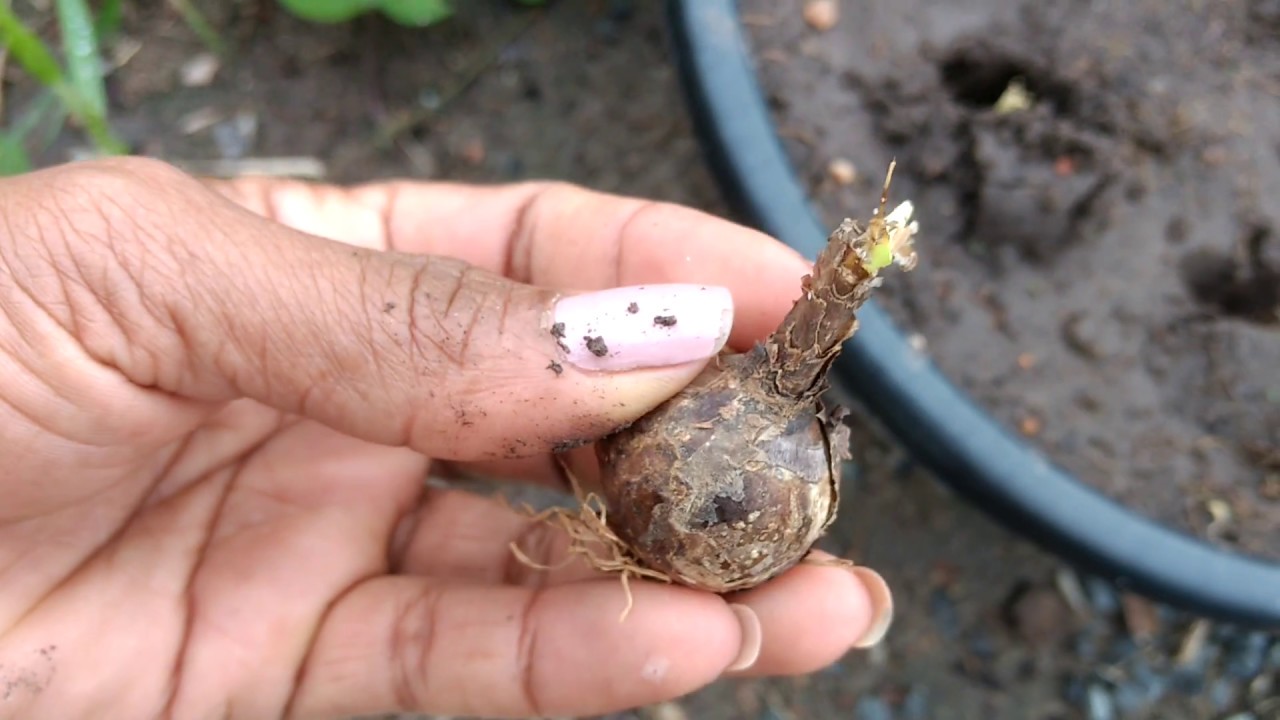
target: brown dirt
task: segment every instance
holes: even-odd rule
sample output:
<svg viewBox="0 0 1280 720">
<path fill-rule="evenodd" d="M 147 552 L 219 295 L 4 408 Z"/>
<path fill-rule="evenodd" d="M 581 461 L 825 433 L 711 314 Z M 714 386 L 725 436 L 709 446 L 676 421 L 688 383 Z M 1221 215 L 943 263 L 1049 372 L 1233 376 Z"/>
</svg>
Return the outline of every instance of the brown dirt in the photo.
<svg viewBox="0 0 1280 720">
<path fill-rule="evenodd" d="M 113 51 L 137 51 L 110 77 L 114 124 L 145 152 L 174 162 L 274 155 L 313 155 L 326 163 L 328 179 L 352 182 L 390 176 L 435 177 L 488 183 L 547 176 L 722 212 L 718 194 L 702 163 L 664 45 L 660 3 L 592 0 L 552 3 L 549 12 L 525 12 L 502 0 L 467 2 L 458 20 L 426 32 L 411 32 L 371 21 L 335 28 L 310 27 L 252 2 L 198 2 L 237 50 L 207 87 L 183 87 L 178 70 L 203 49 L 160 0 L 127 3 L 126 36 Z M 884 645 L 870 653 L 853 653 L 820 673 L 802 678 L 723 681 L 676 703 L 616 714 L 609 720 L 824 720 L 828 718 L 1031 720 L 1102 717 L 1088 708 L 1137 708 L 1117 716 L 1201 720 L 1234 710 L 1275 708 L 1272 687 L 1241 670 L 1220 683 L 1233 662 L 1248 670 L 1264 655 L 1273 674 L 1280 671 L 1280 651 L 1271 651 L 1228 627 L 1211 630 L 1159 608 L 1157 642 L 1137 653 L 1112 589 L 1092 582 L 1083 608 L 1057 561 L 990 523 L 974 509 L 958 502 L 854 406 L 854 463 L 842 491 L 840 517 L 821 547 L 883 571 L 895 594 L 898 618 Z M 931 293 L 948 262 L 968 270 L 975 262 L 962 254 L 929 260 L 947 246 L 926 236 L 925 263 L 881 289 L 899 292 L 891 302 L 902 318 L 908 295 Z M 847 188 L 838 205 L 864 214 L 890 151 L 878 152 L 881 140 L 850 142 L 848 149 L 831 144 L 866 169 L 868 183 Z M 1006 340 L 1016 350 L 992 366 L 972 365 L 976 379 L 1044 372 L 1045 366 L 1022 356 L 1015 371 L 1009 363 L 1026 348 Z M 21 111 L 34 93 L 9 62 L 4 120 Z M 967 304 L 951 309 L 968 326 L 992 336 L 988 312 Z M 958 348 L 954 367 L 977 357 L 972 343 L 946 342 L 929 330 L 935 351 Z M 1179 675 L 1157 663 L 1185 645 L 1195 645 L 1187 671 Z M 39 160 L 59 162 L 80 140 L 69 131 Z M 1102 348 L 1133 341 L 1098 331 L 1088 336 Z M 919 195 L 910 174 L 901 173 L 899 198 Z M 409 114 L 422 120 L 399 134 L 387 131 Z M 940 190 L 918 197 L 926 208 L 949 196 Z M 836 78 L 801 74 L 801 88 Z M 1076 598 L 1069 614 L 1048 595 Z M 1126 675 L 1126 662 L 1158 671 Z M 925 230 L 951 225 L 926 216 Z M 1195 226 L 1189 217 L 1181 233 L 1190 237 Z M 821 187 L 829 205 L 835 188 Z"/>
<path fill-rule="evenodd" d="M 1252 553 L 1280 560 L 1280 503 L 1272 492 L 1278 468 L 1264 459 L 1280 445 L 1280 207 L 1274 190 L 1280 183 L 1280 5 L 1263 0 L 1217 3 L 1043 3 L 1032 0 L 968 0 L 948 3 L 884 0 L 847 7 L 833 28 L 820 33 L 804 21 L 799 0 L 743 3 L 765 85 L 792 156 L 830 224 L 874 201 L 880 169 L 896 155 L 895 196 L 916 200 L 921 226 L 920 269 L 885 288 L 879 300 L 906 330 L 921 335 L 939 368 L 1060 465 L 1110 496 L 1165 524 Z M 1008 111 L 999 100 L 1018 82 L 1031 94 L 1030 107 Z M 849 160 L 862 177 L 846 185 Z"/>
</svg>

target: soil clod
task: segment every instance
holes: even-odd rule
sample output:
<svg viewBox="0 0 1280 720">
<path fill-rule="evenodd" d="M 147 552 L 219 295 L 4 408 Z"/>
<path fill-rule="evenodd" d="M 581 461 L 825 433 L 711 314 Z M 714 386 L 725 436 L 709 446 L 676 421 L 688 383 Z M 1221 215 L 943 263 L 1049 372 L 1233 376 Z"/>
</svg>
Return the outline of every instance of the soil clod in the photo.
<svg viewBox="0 0 1280 720">
<path fill-rule="evenodd" d="M 585 336 L 584 339 L 587 349 L 594 355 L 598 357 L 603 357 L 607 355 L 609 351 L 607 345 L 602 336 Z"/>
<path fill-rule="evenodd" d="M 667 315 L 665 316 L 656 316 L 653 320 L 653 325 L 661 327 L 674 327 L 677 323 L 677 318 L 673 315 Z"/>
</svg>

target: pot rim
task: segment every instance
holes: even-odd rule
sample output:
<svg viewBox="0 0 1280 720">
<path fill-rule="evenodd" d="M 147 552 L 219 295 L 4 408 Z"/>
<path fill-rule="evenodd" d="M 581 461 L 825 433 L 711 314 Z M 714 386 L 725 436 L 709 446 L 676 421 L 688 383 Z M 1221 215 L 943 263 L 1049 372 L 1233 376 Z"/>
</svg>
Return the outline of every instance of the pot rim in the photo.
<svg viewBox="0 0 1280 720">
<path fill-rule="evenodd" d="M 1274 627 L 1280 623 L 1280 564 L 1221 548 L 1146 518 L 1073 477 L 1011 433 L 949 381 L 923 354 L 915 350 L 874 300 L 860 311 L 860 326 L 833 368 L 834 378 L 887 427 L 911 454 L 945 483 L 998 522 L 1082 570 L 1111 580 L 1118 586 L 1199 615 L 1233 623 Z M 738 16 L 736 0 L 668 0 L 668 21 L 675 62 L 703 152 L 727 202 L 738 218 L 814 259 L 828 235 L 787 158 L 758 82 L 749 45 Z"/>
</svg>

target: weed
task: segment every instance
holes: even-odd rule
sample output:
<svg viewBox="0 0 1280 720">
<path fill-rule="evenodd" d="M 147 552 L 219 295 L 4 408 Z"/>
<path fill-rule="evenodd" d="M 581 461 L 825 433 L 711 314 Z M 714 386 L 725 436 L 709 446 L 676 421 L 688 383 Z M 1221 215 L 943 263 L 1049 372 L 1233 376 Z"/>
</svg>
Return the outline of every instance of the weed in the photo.
<svg viewBox="0 0 1280 720">
<path fill-rule="evenodd" d="M 369 12 L 379 12 L 398 24 L 413 27 L 424 27 L 440 23 L 453 15 L 453 8 L 450 0 L 278 0 L 283 7 L 296 16 L 313 22 L 330 23 L 342 23 Z M 546 0 L 515 0 L 523 5 L 536 6 L 544 4 Z"/>
<path fill-rule="evenodd" d="M 38 35 L 19 18 L 7 2 L 0 2 L 0 43 L 23 69 L 43 86 L 44 91 L 31 108 L 10 127 L 0 132 L 0 174 L 14 174 L 30 170 L 27 143 L 37 130 L 55 127 L 59 131 L 68 118 L 85 131 L 99 152 L 106 154 L 122 154 L 128 152 L 128 147 L 113 134 L 108 124 L 106 95 L 100 48 L 102 34 L 113 31 L 120 14 L 120 0 L 108 0 L 96 22 L 85 0 L 57 0 L 55 4 L 64 53 L 65 67 Z M 46 143 L 56 135 L 45 132 Z"/>
</svg>

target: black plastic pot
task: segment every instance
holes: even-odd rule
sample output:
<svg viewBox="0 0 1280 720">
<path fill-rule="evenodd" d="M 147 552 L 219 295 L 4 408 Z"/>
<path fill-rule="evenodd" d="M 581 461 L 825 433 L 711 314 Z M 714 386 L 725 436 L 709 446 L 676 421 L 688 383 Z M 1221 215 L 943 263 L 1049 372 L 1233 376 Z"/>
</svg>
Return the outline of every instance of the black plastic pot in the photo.
<svg viewBox="0 0 1280 720">
<path fill-rule="evenodd" d="M 1075 565 L 1152 598 L 1209 617 L 1242 624 L 1280 626 L 1280 566 L 1218 548 L 1144 518 L 1070 476 L 1006 430 L 946 379 L 927 358 L 914 350 L 883 311 L 872 304 L 860 313 L 860 328 L 834 368 L 835 380 L 884 422 L 909 451 L 944 481 L 999 521 Z M 741 219 L 814 258 L 828 236 L 785 155 L 757 80 L 748 44 L 733 0 L 670 0 L 668 9 L 676 57 L 694 120 L 712 167 L 727 199 Z"/>
</svg>

